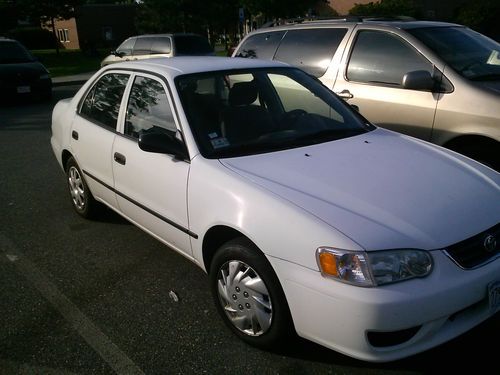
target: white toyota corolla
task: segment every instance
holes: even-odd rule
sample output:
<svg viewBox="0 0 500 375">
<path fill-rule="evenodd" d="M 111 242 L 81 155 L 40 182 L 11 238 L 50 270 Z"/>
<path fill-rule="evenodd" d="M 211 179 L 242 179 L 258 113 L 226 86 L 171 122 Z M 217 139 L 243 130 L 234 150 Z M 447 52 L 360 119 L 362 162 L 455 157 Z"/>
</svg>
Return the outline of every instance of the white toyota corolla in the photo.
<svg viewBox="0 0 500 375">
<path fill-rule="evenodd" d="M 216 307 L 230 329 L 244 341 L 263 348 L 276 345 L 294 333 L 350 356 L 369 361 L 389 361 L 421 352 L 459 335 L 499 312 L 500 300 L 500 174 L 468 158 L 436 146 L 371 125 L 313 77 L 281 63 L 244 59 L 181 57 L 112 65 L 97 72 L 72 99 L 61 100 L 53 110 L 51 144 L 56 157 L 66 174 L 72 205 L 82 217 L 95 216 L 103 203 L 207 271 Z"/>
</svg>

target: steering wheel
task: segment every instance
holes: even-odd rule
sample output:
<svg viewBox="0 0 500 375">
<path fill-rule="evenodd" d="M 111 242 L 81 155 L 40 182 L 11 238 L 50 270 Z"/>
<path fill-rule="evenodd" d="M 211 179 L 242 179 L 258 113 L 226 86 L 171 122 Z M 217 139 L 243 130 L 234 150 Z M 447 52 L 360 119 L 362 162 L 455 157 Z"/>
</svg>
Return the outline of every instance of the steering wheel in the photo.
<svg viewBox="0 0 500 375">
<path fill-rule="evenodd" d="M 287 129 L 293 128 L 293 126 L 302 116 L 307 115 L 306 111 L 302 109 L 295 109 L 288 112 L 285 112 L 281 120 L 282 128 Z"/>
</svg>

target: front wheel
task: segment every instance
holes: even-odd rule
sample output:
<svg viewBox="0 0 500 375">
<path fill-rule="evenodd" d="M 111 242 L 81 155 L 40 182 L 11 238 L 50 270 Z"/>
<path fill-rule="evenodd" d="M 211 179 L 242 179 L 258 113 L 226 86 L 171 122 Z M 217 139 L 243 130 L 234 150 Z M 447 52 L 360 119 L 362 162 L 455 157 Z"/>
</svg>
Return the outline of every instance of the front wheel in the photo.
<svg viewBox="0 0 500 375">
<path fill-rule="evenodd" d="M 210 285 L 212 293 L 218 312 L 231 330 L 244 341 L 254 346 L 269 349 L 295 334 L 287 302 L 278 279 L 271 266 L 265 257 L 255 245 L 246 239 L 240 238 L 226 243 L 216 252 L 210 268 Z"/>
</svg>

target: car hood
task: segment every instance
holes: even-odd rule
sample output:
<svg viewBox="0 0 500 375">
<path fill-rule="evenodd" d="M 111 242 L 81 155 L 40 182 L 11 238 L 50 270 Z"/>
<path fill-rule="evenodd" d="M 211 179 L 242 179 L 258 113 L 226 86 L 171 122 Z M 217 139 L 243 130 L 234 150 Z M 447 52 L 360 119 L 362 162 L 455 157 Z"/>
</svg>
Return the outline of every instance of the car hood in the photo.
<svg viewBox="0 0 500 375">
<path fill-rule="evenodd" d="M 235 172 L 308 212 L 335 228 L 367 250 L 402 248 L 439 249 L 462 240 L 487 229 L 500 221 L 500 174 L 480 165 L 473 161 L 431 144 L 382 129 L 378 129 L 365 134 L 336 141 L 283 151 L 229 159 L 221 159 L 221 163 Z"/>
</svg>

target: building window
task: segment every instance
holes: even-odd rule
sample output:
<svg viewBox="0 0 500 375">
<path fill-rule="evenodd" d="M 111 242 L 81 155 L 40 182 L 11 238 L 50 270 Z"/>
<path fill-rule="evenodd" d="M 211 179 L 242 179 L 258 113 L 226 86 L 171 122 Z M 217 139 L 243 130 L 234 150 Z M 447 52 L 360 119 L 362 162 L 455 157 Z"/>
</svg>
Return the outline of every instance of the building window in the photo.
<svg viewBox="0 0 500 375">
<path fill-rule="evenodd" d="M 112 27 L 106 26 L 104 27 L 102 27 L 102 29 L 103 39 L 106 41 L 111 41 L 113 40 L 113 36 Z"/>
<path fill-rule="evenodd" d="M 67 29 L 58 29 L 57 31 L 58 37 L 60 42 L 70 42 L 69 37 L 69 30 Z"/>
</svg>

